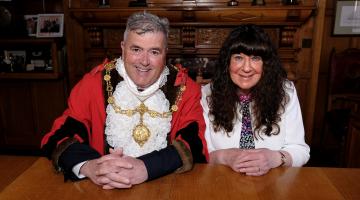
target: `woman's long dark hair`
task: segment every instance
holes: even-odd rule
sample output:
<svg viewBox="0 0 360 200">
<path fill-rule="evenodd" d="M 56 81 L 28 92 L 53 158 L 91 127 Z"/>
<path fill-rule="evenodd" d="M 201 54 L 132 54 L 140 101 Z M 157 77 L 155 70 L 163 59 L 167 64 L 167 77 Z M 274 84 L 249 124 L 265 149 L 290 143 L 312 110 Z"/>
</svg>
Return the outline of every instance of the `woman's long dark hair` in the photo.
<svg viewBox="0 0 360 200">
<path fill-rule="evenodd" d="M 254 121 L 255 133 L 262 131 L 268 136 L 275 135 L 280 132 L 280 128 L 278 124 L 280 120 L 280 116 L 284 109 L 287 99 L 285 89 L 285 83 L 287 80 L 286 72 L 281 65 L 280 60 L 268 34 L 261 28 L 255 25 L 247 24 L 238 27 L 231 32 L 222 45 L 212 81 L 211 88 L 212 93 L 208 98 L 210 113 L 214 117 L 212 123 L 216 132 L 223 128 L 229 134 L 233 129 L 234 118 L 237 118 L 237 109 L 241 109 L 239 105 L 239 98 L 237 95 L 238 86 L 233 83 L 230 77 L 229 68 L 231 56 L 233 54 L 243 53 L 249 56 L 252 55 L 261 57 L 263 62 L 263 73 L 258 83 L 250 90 L 253 103 L 252 112 L 255 119 Z"/>
</svg>

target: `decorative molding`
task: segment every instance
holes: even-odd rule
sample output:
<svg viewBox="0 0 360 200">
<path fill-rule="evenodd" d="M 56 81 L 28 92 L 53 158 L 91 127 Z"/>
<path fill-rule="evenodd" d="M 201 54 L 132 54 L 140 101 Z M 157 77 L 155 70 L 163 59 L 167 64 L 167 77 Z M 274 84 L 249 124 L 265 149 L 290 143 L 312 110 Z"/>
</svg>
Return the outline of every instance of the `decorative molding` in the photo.
<svg viewBox="0 0 360 200">
<path fill-rule="evenodd" d="M 279 6 L 259 6 L 219 7 L 160 7 L 138 8 L 133 7 L 121 8 L 92 9 L 90 8 L 69 8 L 70 16 L 81 24 L 90 26 L 95 24 L 99 26 L 115 25 L 120 26 L 125 24 L 127 17 L 133 13 L 146 10 L 146 11 L 160 16 L 167 17 L 170 21 L 172 25 L 178 25 L 186 23 L 194 23 L 194 25 L 198 25 L 203 24 L 223 26 L 236 25 L 240 23 L 255 23 L 259 25 L 290 26 L 300 26 L 306 22 L 312 15 L 314 10 L 316 10 L 316 6 Z"/>
<path fill-rule="evenodd" d="M 196 46 L 199 47 L 207 47 L 205 46 L 211 47 L 220 48 L 223 42 L 229 33 L 232 29 L 233 28 L 221 28 L 223 29 L 215 28 L 199 28 L 197 29 L 196 30 Z"/>
</svg>

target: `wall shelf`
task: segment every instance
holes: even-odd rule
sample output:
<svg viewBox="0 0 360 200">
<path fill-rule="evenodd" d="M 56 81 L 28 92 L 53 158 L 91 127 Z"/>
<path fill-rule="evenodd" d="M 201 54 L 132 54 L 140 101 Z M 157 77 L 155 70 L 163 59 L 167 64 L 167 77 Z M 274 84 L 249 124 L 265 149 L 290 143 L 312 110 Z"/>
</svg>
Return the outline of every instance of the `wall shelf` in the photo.
<svg viewBox="0 0 360 200">
<path fill-rule="evenodd" d="M 63 60 L 62 56 L 64 56 L 61 50 L 62 42 L 60 39 L 48 38 L 9 38 L 7 39 L 0 39 L 0 79 L 57 79 L 62 76 L 61 69 L 62 64 L 63 66 Z M 16 64 L 7 64 L 5 60 L 5 53 L 9 57 L 16 57 L 16 52 L 19 52 L 24 55 L 24 56 L 20 65 L 16 58 L 12 61 Z M 44 66 L 39 64 L 33 64 L 37 62 L 44 63 Z M 50 68 L 46 69 L 45 63 Z M 26 67 L 30 64 L 32 68 Z"/>
</svg>

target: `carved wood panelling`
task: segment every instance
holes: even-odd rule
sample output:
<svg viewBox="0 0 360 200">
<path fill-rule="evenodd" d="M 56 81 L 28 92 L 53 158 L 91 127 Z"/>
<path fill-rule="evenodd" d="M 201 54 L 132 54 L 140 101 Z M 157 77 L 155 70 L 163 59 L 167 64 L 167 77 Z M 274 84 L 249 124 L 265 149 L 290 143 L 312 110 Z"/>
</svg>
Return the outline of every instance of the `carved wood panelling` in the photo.
<svg viewBox="0 0 360 200">
<path fill-rule="evenodd" d="M 195 28 L 190 26 L 184 26 L 182 29 L 182 43 L 183 47 L 195 47 L 195 37 L 196 31 L 195 33 Z"/>
<path fill-rule="evenodd" d="M 179 28 L 170 28 L 168 39 L 168 45 L 177 46 L 182 45 L 182 38 L 181 29 Z"/>
<path fill-rule="evenodd" d="M 214 27 L 207 28 L 203 27 L 183 26 L 182 28 L 172 27 L 169 33 L 169 39 L 168 43 L 169 47 L 169 57 L 179 58 L 179 54 L 186 56 L 189 62 L 185 61 L 186 65 L 197 63 L 190 60 L 196 57 L 209 58 L 216 57 L 223 42 L 233 27 L 218 28 Z M 107 28 L 95 26 L 87 27 L 87 32 L 86 32 L 88 40 L 86 45 L 89 49 L 86 60 L 87 64 L 85 65 L 89 68 L 98 64 L 106 57 L 111 58 L 121 55 L 120 45 L 123 37 L 124 28 Z M 279 55 L 285 68 L 288 73 L 288 79 L 296 81 L 298 78 L 296 73 L 297 71 L 297 49 L 292 48 L 293 44 L 294 35 L 296 31 L 296 27 L 273 28 L 264 27 L 276 47 L 280 46 Z M 195 68 L 199 65 L 191 66 L 191 68 Z M 95 51 L 92 47 L 98 48 Z M 196 71 L 198 70 L 191 69 L 191 71 Z"/>
<path fill-rule="evenodd" d="M 223 42 L 229 33 L 232 29 L 233 28 L 198 28 L 196 31 L 196 38 L 197 36 L 196 43 L 196 47 L 201 48 L 205 48 L 203 47 L 210 48 L 220 48 Z"/>
</svg>

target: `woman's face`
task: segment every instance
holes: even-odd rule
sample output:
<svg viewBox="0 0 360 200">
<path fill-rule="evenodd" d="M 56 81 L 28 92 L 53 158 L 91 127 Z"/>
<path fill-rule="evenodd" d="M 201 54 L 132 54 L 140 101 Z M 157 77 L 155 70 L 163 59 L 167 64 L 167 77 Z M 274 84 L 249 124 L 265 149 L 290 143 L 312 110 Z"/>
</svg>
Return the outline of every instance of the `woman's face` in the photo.
<svg viewBox="0 0 360 200">
<path fill-rule="evenodd" d="M 229 68 L 231 80 L 240 88 L 240 92 L 243 93 L 249 93 L 251 88 L 255 86 L 259 81 L 262 75 L 263 69 L 263 62 L 261 57 L 259 56 L 248 55 L 241 53 L 239 54 L 233 54 L 231 55 L 230 66 Z"/>
</svg>

